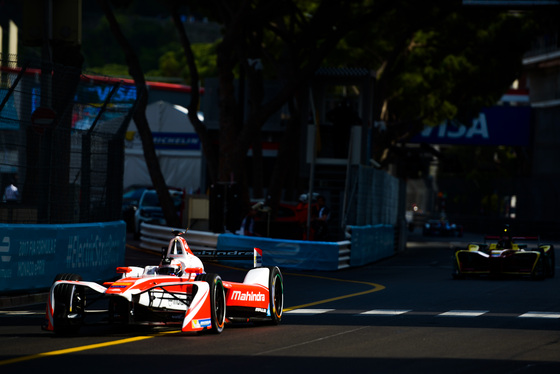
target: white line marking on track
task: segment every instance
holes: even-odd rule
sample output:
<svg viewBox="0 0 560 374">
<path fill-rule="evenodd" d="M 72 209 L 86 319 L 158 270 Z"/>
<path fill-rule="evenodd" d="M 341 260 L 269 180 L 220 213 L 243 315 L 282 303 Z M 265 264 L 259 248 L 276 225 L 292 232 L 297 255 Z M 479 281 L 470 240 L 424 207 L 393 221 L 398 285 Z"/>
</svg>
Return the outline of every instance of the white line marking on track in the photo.
<svg viewBox="0 0 560 374">
<path fill-rule="evenodd" d="M 407 310 L 387 309 L 374 309 L 376 310 L 372 310 L 360 313 L 360 315 L 368 315 L 387 316 L 391 316 L 404 314 L 411 311 L 412 310 Z"/>
<path fill-rule="evenodd" d="M 287 314 L 304 314 L 308 315 L 313 314 L 321 314 L 329 312 L 334 310 L 336 309 L 295 309 L 295 310 L 284 312 Z"/>
<path fill-rule="evenodd" d="M 447 312 L 439 314 L 438 316 L 451 317 L 477 317 L 489 312 L 490 311 L 474 310 L 452 310 Z"/>
<path fill-rule="evenodd" d="M 523 318 L 560 318 L 560 313 L 556 312 L 540 312 L 532 311 L 523 314 L 518 317 Z"/>
<path fill-rule="evenodd" d="M 450 310 L 446 312 L 439 313 L 435 312 L 433 313 L 415 312 L 411 309 L 374 309 L 354 314 L 357 316 L 397 316 L 407 314 L 411 315 L 418 314 L 431 315 L 437 317 L 463 317 L 470 318 L 482 316 L 486 314 L 496 316 L 498 315 L 487 310 Z M 525 313 L 519 313 L 501 314 L 502 317 L 507 316 L 521 318 L 531 318 L 560 319 L 560 312 L 529 311 Z M 335 311 L 338 309 L 322 309 L 302 308 L 300 309 L 286 311 L 285 314 L 304 315 L 317 315 Z"/>
</svg>

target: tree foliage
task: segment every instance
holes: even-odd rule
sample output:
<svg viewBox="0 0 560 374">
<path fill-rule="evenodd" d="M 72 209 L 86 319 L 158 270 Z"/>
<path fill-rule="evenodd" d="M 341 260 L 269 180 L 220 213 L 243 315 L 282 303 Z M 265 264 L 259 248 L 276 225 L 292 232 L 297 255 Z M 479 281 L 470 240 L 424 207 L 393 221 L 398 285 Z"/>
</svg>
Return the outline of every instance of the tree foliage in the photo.
<svg viewBox="0 0 560 374">
<path fill-rule="evenodd" d="M 390 162 L 391 147 L 412 136 L 426 125 L 436 125 L 445 119 L 468 119 L 483 106 L 492 105 L 519 75 L 522 55 L 532 37 L 530 19 L 524 14 L 484 9 L 467 9 L 457 0 L 432 0 L 428 3 L 409 0 L 322 1 L 318 0 L 208 0 L 204 1 L 169 1 L 165 4 L 203 14 L 222 25 L 222 39 L 215 45 L 196 46 L 187 39 L 178 43 L 176 37 L 161 41 L 148 35 L 137 48 L 139 57 L 148 61 L 146 49 L 159 51 L 151 56 L 158 61 L 158 71 L 171 75 L 179 75 L 193 84 L 206 74 L 216 74 L 219 81 L 219 101 L 220 125 L 218 149 L 210 152 L 218 161 L 209 163 L 212 182 L 234 181 L 246 187 L 245 157 L 250 146 L 259 149 L 261 128 L 269 117 L 286 104 L 291 110 L 292 124 L 289 131 L 295 133 L 297 128 L 306 124 L 307 113 L 301 113 L 306 86 L 319 66 L 360 67 L 375 70 L 377 79 L 373 107 L 373 120 L 385 121 L 386 127 L 375 128 L 373 157 L 384 164 Z M 286 176 L 286 160 L 279 157 L 271 186 L 278 190 Z M 276 92 L 265 100 L 264 82 L 267 78 L 281 82 Z M 282 150 L 293 146 L 294 136 L 287 136 L 281 145 L 280 154 L 288 154 Z M 202 139 L 206 130 L 202 124 L 196 124 L 197 131 Z M 237 91 L 235 83 L 237 77 L 247 91 Z M 216 55 L 214 66 L 211 56 Z M 244 111 L 246 101 L 249 110 Z"/>
<path fill-rule="evenodd" d="M 387 126 L 373 138 L 377 139 L 374 158 L 383 161 L 389 162 L 387 149 L 400 141 L 405 141 L 426 126 L 435 126 L 448 119 L 457 119 L 466 125 L 482 107 L 494 105 L 500 97 L 520 75 L 522 57 L 535 34 L 535 25 L 529 14 L 508 12 L 503 9 L 465 8 L 459 2 L 432 0 L 429 5 L 412 1 L 403 1 L 372 27 L 350 33 L 328 59 L 328 63 L 341 66 L 364 66 L 376 71 L 377 83 L 376 88 L 375 119 L 385 121 Z"/>
</svg>

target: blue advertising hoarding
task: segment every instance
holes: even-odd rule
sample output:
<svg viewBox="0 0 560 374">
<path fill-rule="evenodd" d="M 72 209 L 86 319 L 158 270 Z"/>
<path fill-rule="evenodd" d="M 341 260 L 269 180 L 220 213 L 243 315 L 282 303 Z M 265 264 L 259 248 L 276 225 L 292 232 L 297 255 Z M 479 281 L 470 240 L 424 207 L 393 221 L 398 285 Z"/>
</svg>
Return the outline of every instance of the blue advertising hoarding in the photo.
<svg viewBox="0 0 560 374">
<path fill-rule="evenodd" d="M 498 145 L 521 146 L 528 146 L 530 141 L 531 117 L 531 108 L 527 106 L 497 106 L 483 109 L 477 118 L 473 119 L 472 124 L 468 126 L 456 122 L 448 121 L 436 127 L 429 127 L 411 139 L 409 143 L 447 144 L 460 145 Z"/>
<path fill-rule="evenodd" d="M 126 227 L 123 221 L 101 223 L 56 225 L 41 224 L 37 225 L 0 224 L 0 293 L 21 290 L 38 290 L 50 287 L 56 275 L 60 273 L 73 273 L 81 275 L 84 279 L 95 281 L 101 281 L 110 279 L 116 276 L 115 267 L 123 265 L 126 241 Z"/>
<path fill-rule="evenodd" d="M 19 130 L 19 117 L 17 112 L 13 95 L 10 95 L 4 107 L 0 113 L 0 129 L 4 130 Z M 0 89 L 0 102 L 3 102 L 8 94 L 8 90 L 4 89 Z"/>
<path fill-rule="evenodd" d="M 239 250 L 243 251 L 257 247 L 263 251 L 262 260 L 263 266 L 278 266 L 282 269 L 287 268 L 303 270 L 321 270 L 330 271 L 338 269 L 339 253 L 339 247 L 337 242 L 318 242 L 291 240 L 283 240 L 259 237 L 254 237 L 230 234 L 221 234 L 218 238 L 217 249 Z"/>
</svg>

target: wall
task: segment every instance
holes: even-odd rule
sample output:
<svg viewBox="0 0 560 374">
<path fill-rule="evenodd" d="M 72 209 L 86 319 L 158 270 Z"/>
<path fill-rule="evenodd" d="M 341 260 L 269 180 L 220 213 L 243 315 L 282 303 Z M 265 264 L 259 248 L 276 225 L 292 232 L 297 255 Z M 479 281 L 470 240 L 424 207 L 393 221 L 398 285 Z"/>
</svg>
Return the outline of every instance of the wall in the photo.
<svg viewBox="0 0 560 374">
<path fill-rule="evenodd" d="M 58 273 L 73 273 L 81 275 L 84 279 L 92 281 L 103 281 L 108 280 L 116 276 L 115 270 L 117 266 L 123 266 L 126 240 L 126 227 L 123 221 L 102 223 L 58 225 L 32 225 L 0 224 L 0 293 L 7 293 L 14 291 L 48 289 Z"/>
</svg>

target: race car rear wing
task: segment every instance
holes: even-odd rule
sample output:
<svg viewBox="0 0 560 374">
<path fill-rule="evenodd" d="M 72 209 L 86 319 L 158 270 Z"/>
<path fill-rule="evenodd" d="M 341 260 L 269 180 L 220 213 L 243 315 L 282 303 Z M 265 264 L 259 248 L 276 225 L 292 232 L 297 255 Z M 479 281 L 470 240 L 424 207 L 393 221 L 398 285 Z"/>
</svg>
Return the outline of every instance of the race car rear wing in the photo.
<svg viewBox="0 0 560 374">
<path fill-rule="evenodd" d="M 262 249 L 254 247 L 253 250 L 223 249 L 219 250 L 215 249 L 197 249 L 190 247 L 188 249 L 196 256 L 201 259 L 222 260 L 244 260 L 253 259 L 254 268 L 262 266 Z M 180 230 L 174 229 L 172 232 L 174 236 L 183 236 L 188 230 Z M 167 247 L 162 247 L 162 258 L 166 259 Z"/>
<path fill-rule="evenodd" d="M 262 267 L 262 249 L 254 247 L 253 250 L 238 250 L 234 249 L 228 250 L 201 250 L 191 249 L 194 255 L 201 259 L 220 260 L 248 260 L 253 259 L 253 263 L 254 267 Z"/>
<path fill-rule="evenodd" d="M 535 240 L 539 241 L 540 240 L 538 236 L 512 236 L 511 239 L 514 240 Z M 500 236 L 492 235 L 488 235 L 483 238 L 486 240 L 500 240 L 504 237 Z"/>
</svg>

